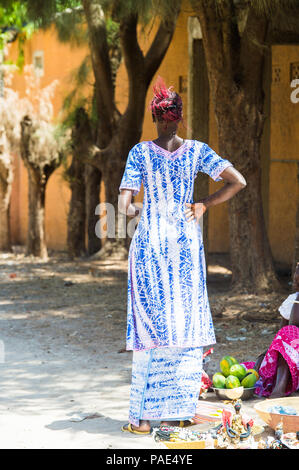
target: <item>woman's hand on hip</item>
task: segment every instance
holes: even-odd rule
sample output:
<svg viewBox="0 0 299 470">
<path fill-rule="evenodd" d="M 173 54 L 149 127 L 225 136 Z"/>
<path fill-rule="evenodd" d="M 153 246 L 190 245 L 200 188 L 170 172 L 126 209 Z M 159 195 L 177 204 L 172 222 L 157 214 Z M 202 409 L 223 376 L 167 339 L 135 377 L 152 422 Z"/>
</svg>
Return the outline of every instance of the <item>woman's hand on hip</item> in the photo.
<svg viewBox="0 0 299 470">
<path fill-rule="evenodd" d="M 202 202 L 197 202 L 199 203 L 185 203 L 186 209 L 184 212 L 186 216 L 188 222 L 195 219 L 198 224 L 200 220 L 200 219 L 206 211 L 207 210 L 207 206 Z"/>
</svg>

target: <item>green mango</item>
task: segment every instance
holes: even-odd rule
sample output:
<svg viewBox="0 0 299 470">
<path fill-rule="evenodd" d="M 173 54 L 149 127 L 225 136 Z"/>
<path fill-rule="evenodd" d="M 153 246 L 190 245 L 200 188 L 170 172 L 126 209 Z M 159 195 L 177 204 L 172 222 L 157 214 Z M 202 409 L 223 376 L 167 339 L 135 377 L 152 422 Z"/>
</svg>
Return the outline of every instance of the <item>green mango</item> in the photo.
<svg viewBox="0 0 299 470">
<path fill-rule="evenodd" d="M 218 372 L 214 374 L 212 378 L 213 386 L 216 388 L 221 388 L 221 389 L 225 388 L 225 380 L 226 380 L 224 376 L 219 372 Z"/>
<path fill-rule="evenodd" d="M 219 366 L 220 364 L 220 369 L 223 375 L 226 377 L 229 375 L 231 366 L 235 365 L 233 364 L 238 364 L 237 360 L 231 356 L 224 356 L 221 360 Z"/>
<path fill-rule="evenodd" d="M 227 389 L 230 389 L 237 388 L 241 385 L 239 380 L 236 376 L 230 375 L 226 378 L 225 385 Z"/>
<path fill-rule="evenodd" d="M 233 364 L 235 365 L 231 366 L 229 375 L 233 375 L 235 376 L 240 380 L 241 380 L 246 376 L 247 372 L 245 366 L 238 364 Z"/>
<path fill-rule="evenodd" d="M 241 382 L 241 385 L 245 388 L 251 388 L 255 386 L 257 379 L 256 375 L 253 373 L 248 373 L 243 379 Z"/>
</svg>

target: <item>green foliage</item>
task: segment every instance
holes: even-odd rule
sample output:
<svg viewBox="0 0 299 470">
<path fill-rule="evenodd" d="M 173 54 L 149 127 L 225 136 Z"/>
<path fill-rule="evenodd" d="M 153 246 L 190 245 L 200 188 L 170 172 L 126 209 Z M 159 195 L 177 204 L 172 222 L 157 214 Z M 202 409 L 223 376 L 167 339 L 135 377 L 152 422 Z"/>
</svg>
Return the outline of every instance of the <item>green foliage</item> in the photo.
<svg viewBox="0 0 299 470">
<path fill-rule="evenodd" d="M 22 29 L 24 25 L 28 20 L 26 7 L 23 2 L 16 1 L 6 2 L 0 1 L 0 27 L 2 28 L 9 27 L 7 28 L 15 27 L 18 31 Z"/>
<path fill-rule="evenodd" d="M 7 43 L 16 40 L 18 41 L 18 53 L 17 66 L 22 69 L 24 62 L 24 44 L 26 39 L 30 38 L 35 28 L 34 23 L 28 19 L 26 6 L 23 2 L 2 0 L 0 3 L 0 51 L 4 50 Z"/>
<path fill-rule="evenodd" d="M 140 22 L 147 23 L 151 21 L 153 17 L 158 16 L 165 18 L 172 15 L 174 11 L 181 2 L 181 0 L 152 0 L 96 0 L 96 3 L 100 4 L 106 14 L 111 17 L 117 22 L 127 17 L 133 13 L 138 15 Z M 31 19 L 38 22 L 41 27 L 49 26 L 53 22 L 55 15 L 67 11 L 69 12 L 82 9 L 82 0 L 26 0 L 23 2 L 27 7 L 27 13 Z"/>
<path fill-rule="evenodd" d="M 119 23 L 108 17 L 106 21 L 107 37 L 107 42 L 109 47 L 112 48 L 116 47 L 116 44 L 118 47 L 119 41 Z"/>
<path fill-rule="evenodd" d="M 90 93 L 86 94 L 86 89 L 82 89 L 87 85 L 85 84 L 94 85 L 91 81 L 88 84 L 88 80 L 92 80 L 92 70 L 90 57 L 88 54 L 83 60 L 78 68 L 72 71 L 70 75 L 71 90 L 64 99 L 63 104 L 62 110 L 64 115 L 63 118 L 63 126 L 68 127 L 72 127 L 74 123 L 74 119 L 77 108 L 84 108 L 90 115 L 91 113 L 92 104 L 91 102 Z"/>
<path fill-rule="evenodd" d="M 174 14 L 174 12 L 180 4 L 182 0 L 172 0 L 171 2 L 167 0 L 99 0 L 104 10 L 105 11 L 110 13 L 115 21 L 120 21 L 133 14 L 138 15 L 139 22 L 144 25 L 148 24 L 157 16 L 162 19 L 166 19 Z"/>
<path fill-rule="evenodd" d="M 64 111 L 66 111 L 63 118 L 62 125 L 65 129 L 72 128 L 75 121 L 75 116 L 77 108 L 82 108 L 86 110 L 90 114 L 91 112 L 92 100 L 82 95 L 78 96 L 73 89 L 68 96 L 64 99 Z"/>
<path fill-rule="evenodd" d="M 88 37 L 88 33 L 87 28 L 83 27 L 84 22 L 84 18 L 82 8 L 78 8 L 72 9 L 68 9 L 62 12 L 55 15 L 53 22 L 56 28 L 57 33 L 60 41 L 65 43 L 69 43 L 74 46 L 80 46 L 87 43 Z"/>
<path fill-rule="evenodd" d="M 24 2 L 27 7 L 27 13 L 30 19 L 38 23 L 39 27 L 47 27 L 53 22 L 55 15 L 63 12 L 68 9 L 72 10 L 76 8 L 81 7 L 81 1 L 77 0 L 25 0 Z"/>
</svg>

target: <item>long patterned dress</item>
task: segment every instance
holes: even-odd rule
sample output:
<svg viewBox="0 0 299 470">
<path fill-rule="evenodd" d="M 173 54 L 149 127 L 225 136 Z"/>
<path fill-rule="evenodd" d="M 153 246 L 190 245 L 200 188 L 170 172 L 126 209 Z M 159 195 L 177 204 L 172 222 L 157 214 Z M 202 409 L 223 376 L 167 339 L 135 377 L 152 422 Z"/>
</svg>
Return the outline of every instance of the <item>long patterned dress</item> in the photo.
<svg viewBox="0 0 299 470">
<path fill-rule="evenodd" d="M 194 181 L 198 172 L 204 172 L 216 181 L 221 181 L 220 174 L 232 164 L 215 153 L 207 144 L 194 140 L 186 140 L 175 152 L 168 152 L 151 141 L 142 142 L 134 146 L 129 153 L 119 189 L 133 189 L 133 196 L 138 193 L 143 182 L 144 198 L 141 216 L 131 241 L 128 259 L 127 324 L 127 350 L 133 350 L 132 380 L 129 421 L 138 426 L 140 419 L 185 419 L 194 416 L 201 380 L 203 346 L 216 343 L 206 284 L 206 269 L 203 243 L 200 225 L 194 220 L 188 222 L 184 213 L 186 202 L 193 202 Z"/>
</svg>

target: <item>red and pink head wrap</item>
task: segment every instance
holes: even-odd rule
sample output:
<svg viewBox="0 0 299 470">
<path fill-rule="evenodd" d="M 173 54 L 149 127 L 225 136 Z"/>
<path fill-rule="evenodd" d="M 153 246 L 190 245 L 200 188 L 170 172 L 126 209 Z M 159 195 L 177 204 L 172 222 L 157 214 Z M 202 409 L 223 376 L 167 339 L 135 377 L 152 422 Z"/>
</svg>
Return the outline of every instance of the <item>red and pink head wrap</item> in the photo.
<svg viewBox="0 0 299 470">
<path fill-rule="evenodd" d="M 182 119 L 182 99 L 177 93 L 173 91 L 173 87 L 166 88 L 164 80 L 159 76 L 153 88 L 154 96 L 152 100 L 150 105 L 153 117 L 167 121 L 176 121 Z"/>
</svg>

